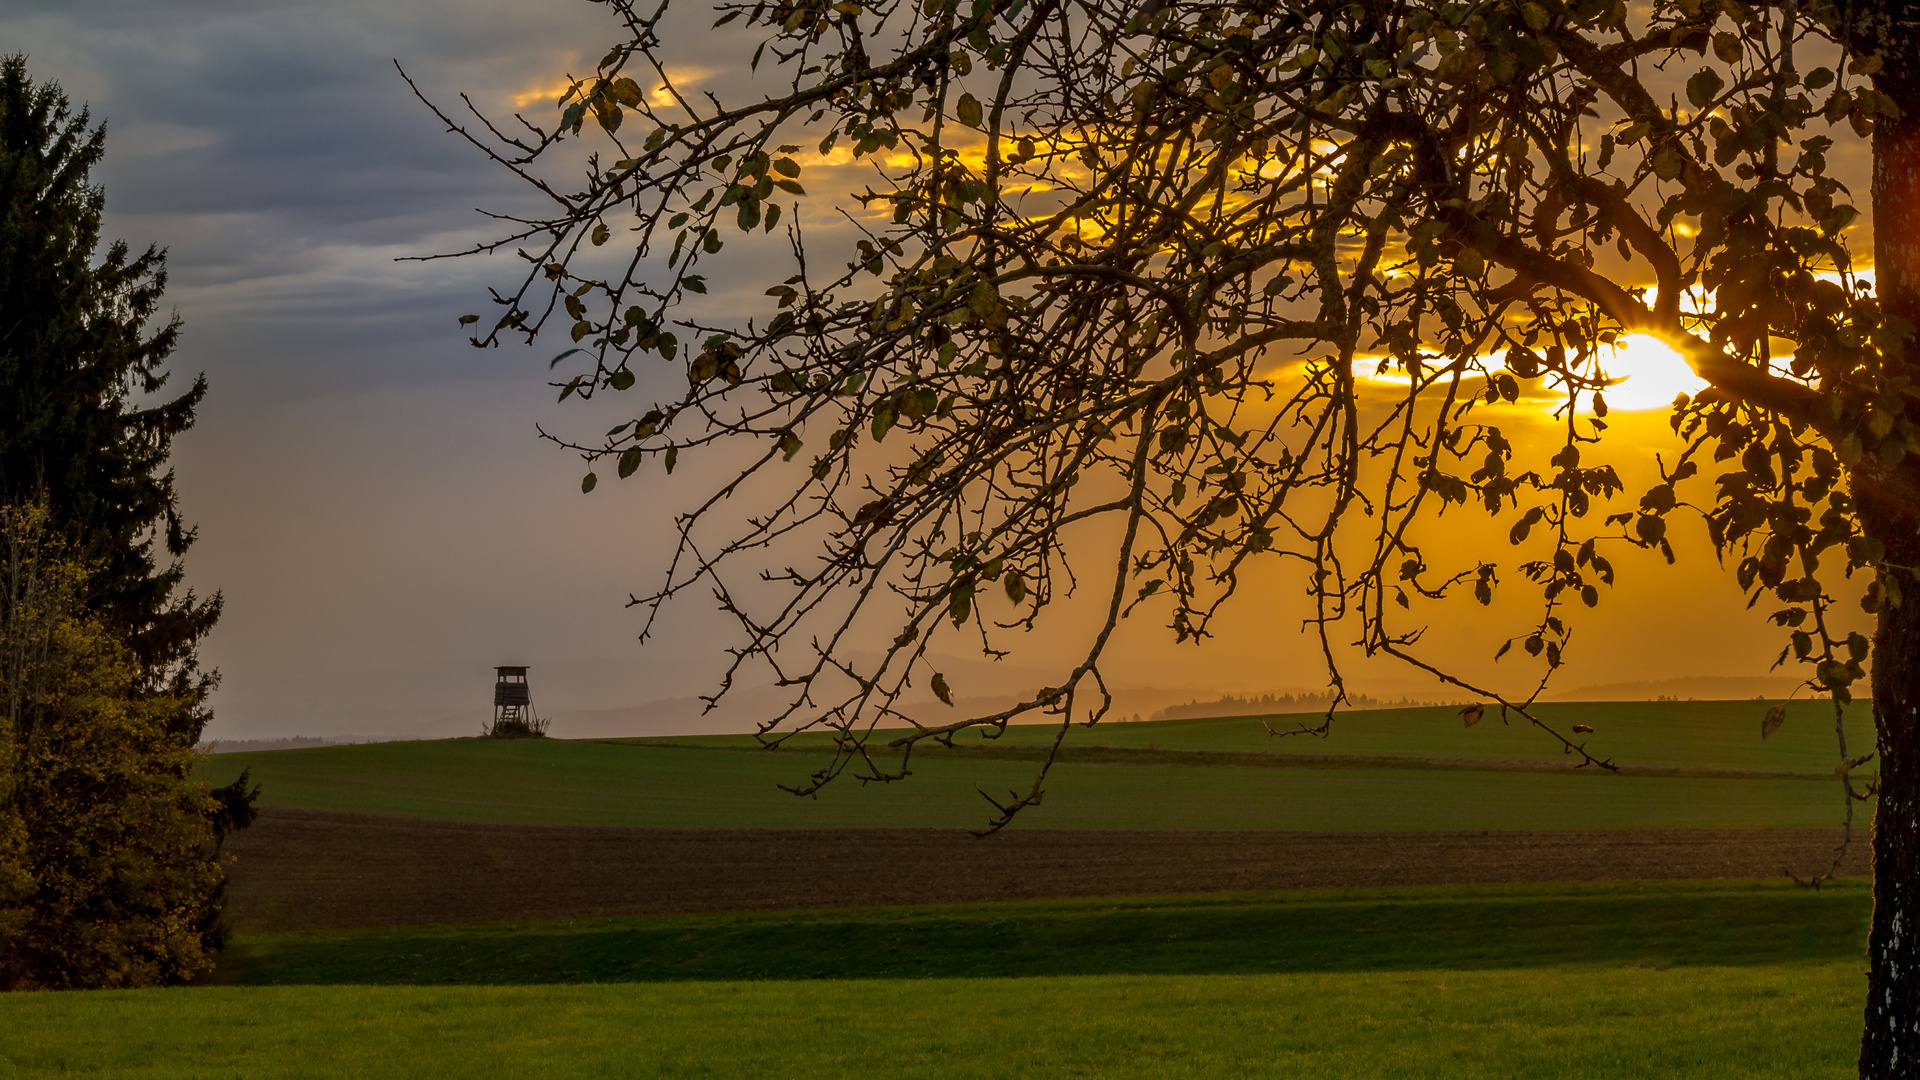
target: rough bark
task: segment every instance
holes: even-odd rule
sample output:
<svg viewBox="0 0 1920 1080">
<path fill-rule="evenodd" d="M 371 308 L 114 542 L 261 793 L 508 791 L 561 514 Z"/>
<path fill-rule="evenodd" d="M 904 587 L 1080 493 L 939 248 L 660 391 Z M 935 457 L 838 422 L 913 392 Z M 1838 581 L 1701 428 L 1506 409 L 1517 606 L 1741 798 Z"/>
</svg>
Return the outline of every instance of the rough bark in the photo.
<svg viewBox="0 0 1920 1080">
<path fill-rule="evenodd" d="M 1920 717 L 1920 584 L 1909 572 L 1894 568 L 1905 596 L 1901 605 L 1882 609 L 1874 642 L 1873 696 L 1877 725 L 1879 793 L 1873 828 L 1874 911 L 1869 942 L 1869 986 L 1859 1071 L 1862 1078 L 1920 1077 L 1920 926 L 1916 926 L 1920 896 Z M 1912 495 L 1920 485 L 1920 471 L 1908 466 L 1889 484 L 1871 493 L 1862 485 L 1862 523 L 1868 533 L 1884 541 L 1887 563 L 1920 567 L 1920 519 Z"/>
<path fill-rule="evenodd" d="M 1855 482 L 1863 531 L 1885 544 L 1883 572 L 1897 583 L 1903 602 L 1881 609 L 1874 641 L 1872 681 L 1880 780 L 1873 832 L 1874 910 L 1869 941 L 1869 986 L 1859 1070 L 1862 1078 L 1920 1077 L 1920 732 L 1920 580 L 1913 568 L 1920 567 L 1920 461 L 1911 456 L 1895 465 L 1864 461 Z M 1882 117 L 1874 135 L 1875 285 L 1885 309 L 1920 326 L 1920 87 L 1920 50 L 1912 27 L 1894 16 L 1902 4 L 1874 4 L 1861 52 L 1880 51 L 1888 65 L 1876 82 L 1903 110 L 1896 122 Z M 1920 364 L 1920 351 L 1909 342 L 1907 365 Z"/>
</svg>

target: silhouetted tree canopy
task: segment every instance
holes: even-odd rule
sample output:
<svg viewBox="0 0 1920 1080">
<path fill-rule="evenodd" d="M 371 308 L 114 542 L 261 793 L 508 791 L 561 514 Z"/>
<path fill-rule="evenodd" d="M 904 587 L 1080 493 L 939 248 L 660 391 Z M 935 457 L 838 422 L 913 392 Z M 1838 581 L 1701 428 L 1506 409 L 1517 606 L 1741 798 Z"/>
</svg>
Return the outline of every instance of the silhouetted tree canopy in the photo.
<svg viewBox="0 0 1920 1080">
<path fill-rule="evenodd" d="M 611 0 L 624 36 L 542 116 L 445 120 L 545 202 L 476 251 L 515 251 L 526 271 L 477 325 L 476 345 L 562 333 L 576 345 L 555 359 L 560 397 L 644 396 L 605 437 L 564 439 L 590 462 L 582 488 L 723 447 L 751 459 L 679 521 L 680 553 L 647 610 L 688 589 L 710 590 L 742 629 L 731 671 L 763 664 L 794 696 L 762 734 L 832 730 L 840 753 L 801 792 L 841 774 L 902 778 L 915 745 L 1045 710 L 1067 725 L 1103 714 L 1102 650 L 1123 616 L 1150 613 L 1180 642 L 1202 637 L 1255 559 L 1298 566 L 1336 696 L 1344 691 L 1335 645 L 1397 658 L 1536 724 L 1588 763 L 1608 767 L 1599 744 L 1547 726 L 1530 708 L 1582 609 L 1603 603 L 1621 549 L 1671 550 L 1677 521 L 1697 520 L 1819 693 L 1846 703 L 1872 664 L 1880 772 L 1860 785 L 1850 775 L 1873 755 L 1840 746 L 1839 796 L 1878 799 L 1872 986 L 1862 1076 L 1909 1075 L 1920 1054 L 1920 905 L 1920 620 L 1920 417 L 1908 344 L 1920 310 L 1920 43 L 1902 2 L 1705 0 L 1312 0 L 1104 5 L 1058 0 L 791 0 L 720 4 L 714 32 L 736 35 L 743 65 L 696 87 L 678 76 L 671 6 Z M 926 650 L 949 628 L 997 651 L 1077 583 L 1102 597 L 1081 661 L 1014 709 L 938 722 L 898 707 L 911 678 L 951 699 Z M 1607 426 L 1611 347 L 1629 334 L 1666 342 L 1709 386 L 1672 404 L 1673 443 L 1650 490 L 1624 490 Z M 1515 587 L 1537 597 L 1536 617 L 1511 639 L 1541 676 L 1515 694 L 1444 669 L 1425 646 L 1419 599 L 1486 603 Z M 1861 200 L 1827 168 L 1836 145 L 1869 141 L 1875 158 L 1875 276 L 1845 241 Z M 1502 522 L 1512 554 L 1443 544 L 1440 514 L 1478 511 Z M 1502 425 L 1542 395 L 1559 398 L 1557 440 L 1522 443 Z M 708 275 L 702 266 L 732 245 L 755 245 L 749 269 Z M 1044 767 L 1031 789 L 996 805 L 995 827 L 1041 797 Z M 1876 638 L 1839 627 L 1838 604 L 1874 617 Z M 849 152 L 861 178 L 843 195 Z"/>
</svg>

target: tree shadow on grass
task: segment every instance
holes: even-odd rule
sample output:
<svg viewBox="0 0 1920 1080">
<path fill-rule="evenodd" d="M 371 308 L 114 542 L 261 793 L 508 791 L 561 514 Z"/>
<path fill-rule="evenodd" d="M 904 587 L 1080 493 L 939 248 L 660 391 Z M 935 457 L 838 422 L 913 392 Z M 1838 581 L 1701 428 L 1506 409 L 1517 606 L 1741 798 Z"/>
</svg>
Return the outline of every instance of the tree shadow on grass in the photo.
<svg viewBox="0 0 1920 1080">
<path fill-rule="evenodd" d="M 1386 890 L 1340 894 L 1248 894 L 709 915 L 679 915 L 310 932 L 238 939 L 209 981 L 226 984 L 517 985 L 586 982 L 998 977 L 1119 974 L 1224 974 L 1502 969 L 1573 965 L 1740 966 L 1862 957 L 1871 900 L 1863 884 L 1848 881 L 1818 891 L 1747 883 L 1622 886 L 1528 886 L 1458 890 Z"/>
</svg>

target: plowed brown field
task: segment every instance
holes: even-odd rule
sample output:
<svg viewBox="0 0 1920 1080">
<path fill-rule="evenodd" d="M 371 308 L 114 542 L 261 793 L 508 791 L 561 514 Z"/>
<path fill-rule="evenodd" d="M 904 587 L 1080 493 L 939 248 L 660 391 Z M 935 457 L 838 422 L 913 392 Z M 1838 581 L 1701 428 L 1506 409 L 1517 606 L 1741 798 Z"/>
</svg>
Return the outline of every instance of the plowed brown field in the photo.
<svg viewBox="0 0 1920 1080">
<path fill-rule="evenodd" d="M 1028 830 L 978 838 L 962 830 L 878 829 L 661 829 L 494 824 L 266 808 L 253 828 L 228 841 L 236 859 L 230 896 L 237 925 L 243 932 L 616 915 L 1332 887 L 1670 879 L 1761 878 L 1818 872 L 1828 867 L 1839 835 L 1834 830 L 1711 830 L 1515 832 L 1261 832 Z M 1868 869 L 1866 838 L 1857 836 L 1843 873 L 1862 876 Z"/>
</svg>

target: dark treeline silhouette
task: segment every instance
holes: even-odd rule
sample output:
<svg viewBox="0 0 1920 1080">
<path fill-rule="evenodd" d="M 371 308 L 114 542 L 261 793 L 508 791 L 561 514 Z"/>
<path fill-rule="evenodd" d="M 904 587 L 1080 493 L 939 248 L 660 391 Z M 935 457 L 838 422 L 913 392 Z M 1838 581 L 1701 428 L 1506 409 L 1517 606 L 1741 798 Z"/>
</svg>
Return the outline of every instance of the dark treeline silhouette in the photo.
<svg viewBox="0 0 1920 1080">
<path fill-rule="evenodd" d="M 232 753 L 319 747 L 335 745 L 335 740 L 315 737 L 294 736 L 293 737 L 234 740 L 214 740 L 203 745 L 203 749 L 210 753 Z"/>
<path fill-rule="evenodd" d="M 1153 713 L 1150 719 L 1157 720 L 1276 714 L 1324 711 L 1332 702 L 1329 694 L 1304 693 L 1299 695 L 1268 693 L 1243 697 L 1230 694 L 1208 701 L 1195 700 L 1188 703 L 1169 706 Z M 1410 708 L 1459 704 L 1454 701 L 1422 700 L 1405 697 L 1396 700 L 1377 698 L 1362 693 L 1349 695 L 1344 708 L 1358 709 Z"/>
</svg>

